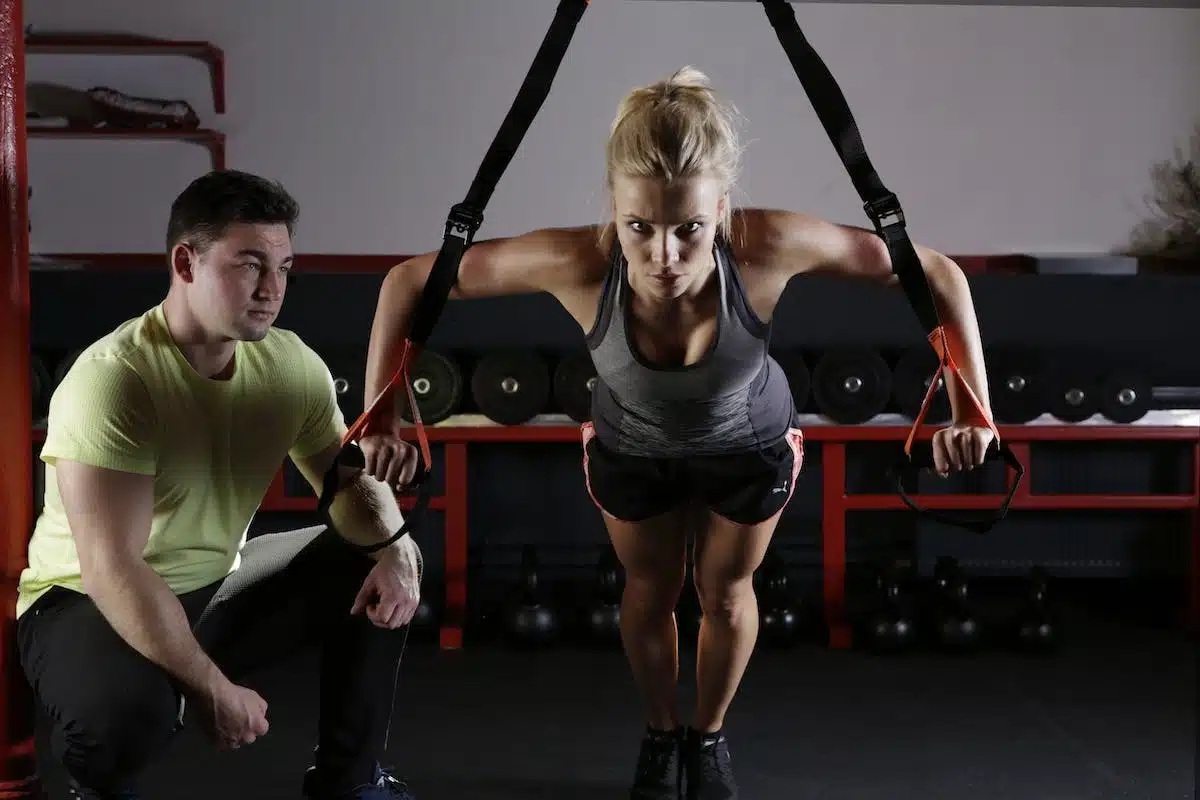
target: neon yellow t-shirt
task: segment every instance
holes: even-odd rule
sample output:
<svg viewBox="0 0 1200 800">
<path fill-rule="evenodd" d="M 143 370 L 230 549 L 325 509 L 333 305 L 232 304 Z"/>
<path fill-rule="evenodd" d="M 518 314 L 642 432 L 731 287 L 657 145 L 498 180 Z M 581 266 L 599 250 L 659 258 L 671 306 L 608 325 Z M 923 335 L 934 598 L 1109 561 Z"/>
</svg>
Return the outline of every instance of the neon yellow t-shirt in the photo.
<svg viewBox="0 0 1200 800">
<path fill-rule="evenodd" d="M 330 372 L 318 355 L 293 332 L 273 327 L 262 341 L 237 343 L 234 374 L 227 380 L 211 380 L 198 374 L 180 352 L 169 333 L 162 304 L 122 324 L 82 352 L 52 396 L 41 458 L 46 464 L 44 503 L 28 549 L 28 566 L 20 575 L 16 614 L 20 615 L 53 584 L 83 592 L 78 556 L 56 484 L 53 466 L 60 457 L 96 466 L 154 476 L 154 511 L 151 532 L 143 552 L 146 561 L 177 594 L 201 588 L 237 569 L 248 526 L 285 457 L 306 458 L 339 440 L 345 429 Z"/>
</svg>

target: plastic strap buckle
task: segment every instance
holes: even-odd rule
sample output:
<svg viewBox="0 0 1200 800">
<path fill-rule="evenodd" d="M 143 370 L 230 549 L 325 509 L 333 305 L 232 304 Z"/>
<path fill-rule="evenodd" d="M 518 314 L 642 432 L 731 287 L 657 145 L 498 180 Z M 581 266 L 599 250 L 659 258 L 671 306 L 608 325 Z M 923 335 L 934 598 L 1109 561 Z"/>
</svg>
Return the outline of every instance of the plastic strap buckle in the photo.
<svg viewBox="0 0 1200 800">
<path fill-rule="evenodd" d="M 866 202 L 863 207 L 866 214 L 873 222 L 878 233 L 882 235 L 886 228 L 902 227 L 906 224 L 903 210 L 897 197 L 894 193 L 888 192 L 887 194 Z"/>
<path fill-rule="evenodd" d="M 471 243 L 475 234 L 482 225 L 484 218 L 481 211 L 464 203 L 458 203 L 452 207 L 447 219 L 445 231 L 447 236 L 455 236 L 464 240 L 466 246 Z"/>
</svg>

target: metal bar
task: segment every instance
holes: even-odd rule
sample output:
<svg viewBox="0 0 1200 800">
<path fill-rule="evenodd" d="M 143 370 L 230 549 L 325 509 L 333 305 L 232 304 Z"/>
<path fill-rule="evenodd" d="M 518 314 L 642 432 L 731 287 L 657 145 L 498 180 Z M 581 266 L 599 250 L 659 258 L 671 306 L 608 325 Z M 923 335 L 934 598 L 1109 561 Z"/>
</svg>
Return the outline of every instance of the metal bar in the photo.
<svg viewBox="0 0 1200 800">
<path fill-rule="evenodd" d="M 25 114 L 25 61 L 22 0 L 0 0 L 0 104 L 0 209 L 4 210 L 0 231 L 0 251 L 3 261 L 0 288 L 0 373 L 7 388 L 0 395 L 0 417 L 10 426 L 0 438 L 0 505 L 3 509 L 0 536 L 0 588 L 5 600 L 0 615 L 0 798 L 33 798 L 41 795 L 33 744 L 34 725 L 29 691 L 16 658 L 15 594 L 18 578 L 26 563 L 28 539 L 32 527 L 33 461 L 31 402 L 28 181 Z"/>
</svg>

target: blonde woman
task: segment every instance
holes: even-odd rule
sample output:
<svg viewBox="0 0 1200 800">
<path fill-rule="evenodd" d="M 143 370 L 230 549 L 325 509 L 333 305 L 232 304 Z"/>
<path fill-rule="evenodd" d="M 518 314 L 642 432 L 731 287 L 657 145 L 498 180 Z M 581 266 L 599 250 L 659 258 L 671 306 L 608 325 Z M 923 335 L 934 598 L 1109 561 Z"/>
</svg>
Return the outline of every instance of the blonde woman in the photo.
<svg viewBox="0 0 1200 800">
<path fill-rule="evenodd" d="M 467 298 L 549 292 L 580 325 L 598 371 L 590 422 L 582 430 L 584 478 L 626 572 L 621 622 L 623 646 L 647 711 L 647 721 L 631 791 L 632 798 L 675 798 L 710 800 L 738 797 L 723 723 L 757 639 L 758 617 L 752 581 L 803 463 L 803 441 L 786 376 L 767 352 L 772 314 L 786 286 L 797 275 L 832 274 L 898 286 L 884 242 L 871 231 L 831 223 L 789 210 L 735 209 L 729 204 L 741 157 L 734 110 L 716 95 L 705 75 L 688 67 L 659 82 L 633 91 L 620 103 L 605 152 L 613 219 L 603 224 L 550 229 L 476 243 L 465 253 L 452 297 Z M 431 252 L 392 268 L 381 289 L 370 341 L 366 393 L 375 398 L 393 375 L 415 306 L 437 255 Z M 968 284 L 961 271 L 948 257 L 917 247 L 964 377 L 986 408 L 988 402 L 980 341 Z M 703 613 L 697 652 L 697 702 L 685 726 L 677 708 L 677 628 L 673 613 L 685 579 L 687 523 L 699 513 L 704 520 L 695 543 L 694 577 Z M 941 474 L 981 464 L 993 434 L 955 383 L 950 387 L 956 422 L 934 437 L 935 464 Z M 362 439 L 369 469 L 378 479 L 403 482 L 416 463 L 411 445 L 385 433 Z"/>
</svg>

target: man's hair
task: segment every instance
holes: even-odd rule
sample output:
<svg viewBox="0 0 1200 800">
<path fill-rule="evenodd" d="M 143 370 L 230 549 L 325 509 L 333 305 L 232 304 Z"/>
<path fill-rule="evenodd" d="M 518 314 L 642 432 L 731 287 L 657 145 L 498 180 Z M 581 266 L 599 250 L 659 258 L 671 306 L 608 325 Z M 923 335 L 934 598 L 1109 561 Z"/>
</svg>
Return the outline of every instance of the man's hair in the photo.
<svg viewBox="0 0 1200 800">
<path fill-rule="evenodd" d="M 201 253 L 223 236 L 229 226 L 236 224 L 285 224 L 292 235 L 299 215 L 298 203 L 279 183 L 245 172 L 233 170 L 221 170 L 210 172 L 192 181 L 172 203 L 166 239 L 168 253 L 176 245 L 184 241 Z"/>
</svg>

